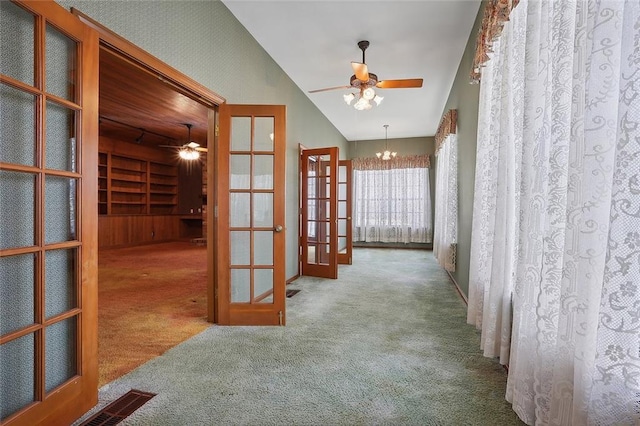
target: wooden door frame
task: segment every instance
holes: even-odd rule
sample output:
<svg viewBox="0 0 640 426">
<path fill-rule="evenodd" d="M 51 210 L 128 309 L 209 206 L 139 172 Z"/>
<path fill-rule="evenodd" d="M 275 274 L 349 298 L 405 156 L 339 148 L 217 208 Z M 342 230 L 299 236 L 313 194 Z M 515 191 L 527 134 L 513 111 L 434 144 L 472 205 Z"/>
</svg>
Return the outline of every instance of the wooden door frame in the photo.
<svg viewBox="0 0 640 426">
<path fill-rule="evenodd" d="M 347 249 L 346 253 L 341 253 L 338 249 L 338 264 L 343 264 L 352 265 L 352 259 L 353 238 L 352 234 L 353 230 L 352 223 L 352 198 L 353 194 L 352 169 L 352 160 L 338 160 L 338 186 L 342 183 L 347 183 L 346 194 L 346 200 L 340 200 L 338 187 L 338 204 L 342 201 L 346 201 L 347 217 L 342 219 L 346 220 L 346 229 Z M 346 167 L 346 171 L 347 177 L 346 182 L 339 181 L 340 167 Z M 341 218 L 338 212 L 338 222 Z"/>
<path fill-rule="evenodd" d="M 207 155 L 207 188 L 210 193 L 207 198 L 206 223 L 210 224 L 207 229 L 207 321 L 216 323 L 217 317 L 214 300 L 215 278 L 214 250 L 215 234 L 215 207 L 214 202 L 216 189 L 214 185 L 215 175 L 217 171 L 215 150 L 217 145 L 217 107 L 226 102 L 224 98 L 122 37 L 72 6 L 71 13 L 75 15 L 84 23 L 98 32 L 101 47 L 105 47 L 140 69 L 148 73 L 154 78 L 158 78 L 178 92 L 209 108 L 208 121 L 207 145 L 214 155 Z M 88 166 L 98 168 L 97 164 Z"/>
<path fill-rule="evenodd" d="M 337 234 L 337 215 L 338 211 L 337 198 L 337 191 L 338 187 L 337 182 L 339 155 L 339 151 L 338 147 L 322 147 L 320 148 L 312 148 L 301 150 L 300 161 L 301 190 L 300 194 L 301 198 L 301 213 L 300 220 L 302 224 L 300 233 L 301 257 L 302 263 L 301 274 L 306 275 L 337 279 L 338 275 Z M 334 220 L 328 222 L 331 229 L 330 251 L 334 254 L 334 262 L 329 264 L 329 267 L 308 264 L 308 246 L 306 238 L 308 231 L 306 220 L 308 213 L 305 203 L 306 194 L 308 190 L 306 179 L 303 172 L 307 167 L 304 160 L 305 154 L 309 152 L 314 152 L 310 155 L 329 155 L 334 157 L 335 167 L 330 176 L 333 175 L 329 197 L 329 201 L 330 207 Z M 307 263 L 307 270 L 306 272 L 304 266 Z"/>
</svg>

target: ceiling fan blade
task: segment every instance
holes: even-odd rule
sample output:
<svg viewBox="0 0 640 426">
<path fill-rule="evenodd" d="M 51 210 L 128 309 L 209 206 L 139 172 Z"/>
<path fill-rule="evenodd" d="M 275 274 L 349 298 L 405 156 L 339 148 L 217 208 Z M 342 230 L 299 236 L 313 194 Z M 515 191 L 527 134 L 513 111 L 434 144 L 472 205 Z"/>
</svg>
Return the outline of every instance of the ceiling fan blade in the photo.
<svg viewBox="0 0 640 426">
<path fill-rule="evenodd" d="M 422 87 L 423 83 L 423 79 L 411 79 L 389 80 L 385 80 L 379 81 L 375 86 L 382 89 L 403 88 L 418 88 Z"/>
<path fill-rule="evenodd" d="M 157 145 L 158 147 L 165 148 L 169 148 L 178 149 L 182 147 L 178 145 Z"/>
<path fill-rule="evenodd" d="M 198 147 L 195 148 L 196 151 L 201 152 L 206 152 L 204 153 L 208 152 L 208 149 L 207 148 L 198 146 Z"/>
<path fill-rule="evenodd" d="M 334 90 L 341 89 L 347 89 L 353 87 L 351 86 L 335 86 L 337 87 L 333 87 L 320 89 L 310 91 L 307 93 L 316 93 L 321 92 Z"/>
<path fill-rule="evenodd" d="M 369 79 L 369 74 L 367 65 L 363 63 L 353 62 L 351 62 L 352 67 L 354 71 L 355 76 L 361 81 L 366 83 Z"/>
</svg>

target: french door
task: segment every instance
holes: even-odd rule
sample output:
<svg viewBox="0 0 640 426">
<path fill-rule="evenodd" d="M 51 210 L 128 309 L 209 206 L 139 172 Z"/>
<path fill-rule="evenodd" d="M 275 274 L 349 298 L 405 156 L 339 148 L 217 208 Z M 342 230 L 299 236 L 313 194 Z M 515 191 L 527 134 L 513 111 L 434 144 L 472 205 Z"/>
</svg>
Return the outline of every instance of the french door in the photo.
<svg viewBox="0 0 640 426">
<path fill-rule="evenodd" d="M 0 1 L 0 179 L 0 423 L 6 425 L 69 424 L 97 403 L 97 203 L 98 93 L 98 35 L 53 1 Z"/>
<path fill-rule="evenodd" d="M 338 275 L 338 205 L 337 201 L 338 177 L 338 147 L 329 147 L 328 148 L 306 149 L 301 152 L 302 198 L 302 233 L 301 237 L 302 251 L 302 275 L 330 278 L 336 279 Z"/>
<path fill-rule="evenodd" d="M 285 325 L 285 211 L 284 207 L 285 187 L 286 106 L 256 105 L 232 105 L 222 104 L 219 109 L 219 136 L 217 150 L 216 230 L 217 240 L 215 286 L 216 322 L 223 325 Z"/>
<path fill-rule="evenodd" d="M 337 217 L 338 219 L 338 264 L 352 264 L 352 251 L 353 247 L 352 234 L 352 160 L 340 160 L 338 164 L 338 191 L 337 195 L 338 211 Z"/>
</svg>

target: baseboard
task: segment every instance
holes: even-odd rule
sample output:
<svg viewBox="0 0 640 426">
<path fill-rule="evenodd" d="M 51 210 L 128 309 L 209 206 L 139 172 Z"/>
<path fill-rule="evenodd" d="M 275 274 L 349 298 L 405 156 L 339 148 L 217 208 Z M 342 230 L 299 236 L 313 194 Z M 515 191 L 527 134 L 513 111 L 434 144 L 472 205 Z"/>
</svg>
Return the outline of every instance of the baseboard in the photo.
<svg viewBox="0 0 640 426">
<path fill-rule="evenodd" d="M 451 271 L 446 271 L 449 276 L 450 279 L 453 283 L 459 295 L 467 306 L 468 306 L 468 300 L 466 295 L 462 291 L 459 286 L 457 282 L 453 276 L 450 272 Z"/>
<path fill-rule="evenodd" d="M 292 283 L 293 281 L 297 280 L 300 276 L 301 275 L 297 274 L 292 277 L 286 280 L 286 285 L 288 285 Z"/>
<path fill-rule="evenodd" d="M 405 249 L 415 249 L 432 250 L 433 247 L 431 243 L 394 243 L 372 242 L 354 242 L 353 245 L 354 248 L 382 248 Z"/>
</svg>

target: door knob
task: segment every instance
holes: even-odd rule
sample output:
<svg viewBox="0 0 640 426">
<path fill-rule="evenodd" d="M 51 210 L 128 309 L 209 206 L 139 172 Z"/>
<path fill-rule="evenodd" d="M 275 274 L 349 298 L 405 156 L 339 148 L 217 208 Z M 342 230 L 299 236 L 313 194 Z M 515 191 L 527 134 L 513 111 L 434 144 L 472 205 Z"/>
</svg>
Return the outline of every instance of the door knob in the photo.
<svg viewBox="0 0 640 426">
<path fill-rule="evenodd" d="M 283 229 L 284 228 L 280 225 L 276 225 L 274 229 L 276 233 L 277 232 L 281 232 Z"/>
</svg>

